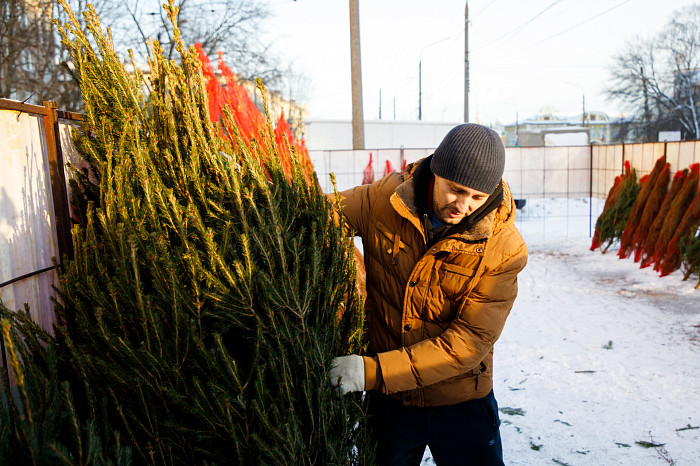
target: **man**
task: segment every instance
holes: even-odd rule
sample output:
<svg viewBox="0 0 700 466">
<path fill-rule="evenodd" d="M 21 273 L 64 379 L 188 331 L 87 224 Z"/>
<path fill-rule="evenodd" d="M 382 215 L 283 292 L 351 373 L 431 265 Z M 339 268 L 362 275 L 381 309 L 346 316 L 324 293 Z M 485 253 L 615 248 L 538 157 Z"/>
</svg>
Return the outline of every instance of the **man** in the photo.
<svg viewBox="0 0 700 466">
<path fill-rule="evenodd" d="M 517 276 L 527 263 L 527 248 L 514 223 L 516 211 L 512 195 L 502 179 L 506 153 L 499 135 L 492 130 L 478 124 L 462 124 L 452 129 L 432 155 L 378 181 L 342 192 L 340 202 L 347 225 L 363 239 L 366 273 L 366 332 L 368 356 L 351 355 L 335 358 L 330 380 L 343 393 L 365 390 L 370 391 L 370 425 L 378 444 L 378 464 L 419 465 L 427 444 L 437 464 L 503 465 L 497 404 L 492 391 L 493 349 L 517 294 Z"/>
</svg>

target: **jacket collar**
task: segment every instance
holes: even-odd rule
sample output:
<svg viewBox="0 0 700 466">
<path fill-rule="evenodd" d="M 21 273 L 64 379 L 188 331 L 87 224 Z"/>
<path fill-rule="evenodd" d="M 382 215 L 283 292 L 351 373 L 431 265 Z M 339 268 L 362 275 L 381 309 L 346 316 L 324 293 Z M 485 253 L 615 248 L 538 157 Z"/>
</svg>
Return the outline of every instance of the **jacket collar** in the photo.
<svg viewBox="0 0 700 466">
<path fill-rule="evenodd" d="M 494 232 L 494 228 L 503 227 L 503 221 L 514 221 L 515 211 L 510 191 L 502 181 L 498 188 L 489 198 L 486 204 L 455 226 L 448 229 L 440 236 L 452 236 L 456 235 L 467 241 L 475 241 L 490 237 Z M 425 226 L 426 215 L 429 214 L 428 191 L 433 174 L 430 169 L 432 155 L 406 167 L 403 174 L 404 181 L 397 187 L 393 198 L 401 203 L 403 208 L 396 209 L 399 214 L 406 213 L 406 208 L 413 218 L 406 217 L 415 225 Z M 500 220 L 497 225 L 495 220 Z M 398 206 L 392 202 L 395 208 Z M 425 233 L 425 227 L 421 230 Z"/>
</svg>

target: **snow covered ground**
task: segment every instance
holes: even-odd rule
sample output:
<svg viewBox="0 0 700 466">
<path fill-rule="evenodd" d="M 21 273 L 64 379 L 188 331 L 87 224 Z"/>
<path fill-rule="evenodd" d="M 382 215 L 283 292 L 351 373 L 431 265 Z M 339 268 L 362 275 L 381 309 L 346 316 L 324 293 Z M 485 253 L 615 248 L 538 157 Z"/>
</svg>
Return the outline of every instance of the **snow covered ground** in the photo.
<svg viewBox="0 0 700 466">
<path fill-rule="evenodd" d="M 614 246 L 605 254 L 590 251 L 588 211 L 592 209 L 596 218 L 603 203 L 594 200 L 593 207 L 585 200 L 532 200 L 519 215 L 518 225 L 529 246 L 529 262 L 519 279 L 519 294 L 504 331 L 495 349 L 495 392 L 501 411 L 504 458 L 507 465 L 565 464 L 570 465 L 652 465 L 657 464 L 700 465 L 700 290 L 693 290 L 698 278 L 683 282 L 679 271 L 660 279 L 650 268 L 642 269 L 631 259 L 619 260 Z M 427 451 L 422 464 L 435 464 Z"/>
</svg>

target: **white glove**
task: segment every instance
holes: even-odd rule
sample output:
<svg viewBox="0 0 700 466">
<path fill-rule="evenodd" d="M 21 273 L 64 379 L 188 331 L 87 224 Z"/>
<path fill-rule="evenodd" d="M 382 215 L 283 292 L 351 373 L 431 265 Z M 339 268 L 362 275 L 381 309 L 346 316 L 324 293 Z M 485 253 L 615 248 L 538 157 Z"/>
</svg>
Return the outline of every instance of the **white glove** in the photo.
<svg viewBox="0 0 700 466">
<path fill-rule="evenodd" d="M 362 356 L 354 355 L 348 355 L 334 358 L 329 376 L 331 385 L 338 388 L 342 394 L 346 394 L 350 392 L 363 391 L 365 384 L 364 362 Z"/>
</svg>

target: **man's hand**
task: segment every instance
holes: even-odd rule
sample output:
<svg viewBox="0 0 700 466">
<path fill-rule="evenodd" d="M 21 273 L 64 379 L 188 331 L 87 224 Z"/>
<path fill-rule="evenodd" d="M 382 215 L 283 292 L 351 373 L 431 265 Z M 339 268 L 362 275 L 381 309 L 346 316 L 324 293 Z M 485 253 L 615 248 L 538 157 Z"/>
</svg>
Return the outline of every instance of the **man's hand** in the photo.
<svg viewBox="0 0 700 466">
<path fill-rule="evenodd" d="M 338 388 L 342 394 L 358 391 L 363 391 L 365 387 L 365 377 L 364 362 L 362 357 L 357 355 L 351 355 L 338 357 L 333 359 L 330 374 L 330 381 L 331 385 Z"/>
</svg>

